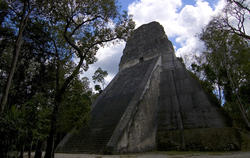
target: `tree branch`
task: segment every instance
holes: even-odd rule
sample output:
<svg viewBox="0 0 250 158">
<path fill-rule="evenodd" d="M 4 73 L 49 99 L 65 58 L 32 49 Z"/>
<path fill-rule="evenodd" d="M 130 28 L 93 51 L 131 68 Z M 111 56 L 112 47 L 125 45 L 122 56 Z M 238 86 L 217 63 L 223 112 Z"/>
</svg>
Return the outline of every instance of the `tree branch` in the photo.
<svg viewBox="0 0 250 158">
<path fill-rule="evenodd" d="M 90 22 L 96 20 L 97 18 L 101 18 L 101 16 L 99 15 L 95 17 L 84 21 L 76 26 L 74 30 L 73 30 L 69 36 L 70 38 L 75 32 L 76 31 L 82 26 L 88 22 Z"/>
<path fill-rule="evenodd" d="M 70 20 L 69 22 L 68 20 L 64 30 L 63 36 L 67 43 L 78 52 L 78 54 L 80 57 L 80 59 L 82 55 L 81 51 L 82 52 L 79 48 L 79 47 L 76 46 L 70 39 L 70 37 L 68 37 L 67 32 L 68 29 L 70 24 Z"/>
<path fill-rule="evenodd" d="M 243 5 L 243 2 L 241 3 L 235 0 L 229 0 L 234 3 L 239 7 L 246 10 L 250 13 L 250 9 L 247 7 Z"/>
</svg>

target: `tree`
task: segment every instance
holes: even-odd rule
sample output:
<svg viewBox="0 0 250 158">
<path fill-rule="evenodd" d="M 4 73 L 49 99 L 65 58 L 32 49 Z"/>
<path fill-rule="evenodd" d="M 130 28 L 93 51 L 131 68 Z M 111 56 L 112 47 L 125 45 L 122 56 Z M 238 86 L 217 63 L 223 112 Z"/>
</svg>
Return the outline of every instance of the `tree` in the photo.
<svg viewBox="0 0 250 158">
<path fill-rule="evenodd" d="M 28 130 L 29 136 L 26 135 L 21 132 L 17 132 L 17 138 L 13 137 L 14 141 L 9 144 L 5 144 L 4 147 L 14 146 L 18 148 L 8 148 L 10 151 L 18 149 L 23 151 L 23 146 L 30 149 L 32 143 L 34 147 L 37 143 L 37 149 L 41 149 L 44 139 L 44 135 L 46 138 L 49 132 L 43 130 L 43 124 L 49 125 L 50 121 L 42 123 L 38 126 L 36 122 L 41 122 L 48 119 L 53 105 L 52 98 L 54 99 L 55 85 L 54 87 L 55 79 L 55 70 L 54 65 L 55 54 L 52 47 L 50 37 L 51 32 L 47 31 L 47 25 L 43 19 L 39 19 L 39 15 L 35 18 L 29 19 L 23 33 L 22 47 L 21 47 L 16 68 L 15 76 L 12 81 L 8 96 L 15 99 L 10 99 L 5 106 L 5 112 L 0 115 L 1 118 L 8 118 L 9 113 L 13 107 L 23 113 L 20 117 L 16 124 L 11 127 L 18 131 L 19 127 L 21 127 Z M 5 45 L 1 52 L 1 59 L 0 88 L 4 83 L 5 77 L 10 70 L 11 61 L 12 55 L 11 51 L 13 50 L 14 36 L 15 29 L 7 25 L 10 19 L 5 18 L 1 27 L 5 30 L 9 30 L 10 34 L 14 34 L 8 38 L 4 33 L 1 39 L 5 41 L 0 43 Z M 44 102 L 37 97 L 39 93 L 46 98 Z M 47 107 L 51 107 L 46 111 L 42 110 L 45 101 Z M 39 133 L 34 131 L 43 131 L 43 138 Z M 18 141 L 20 137 L 24 140 L 29 140 L 28 142 L 24 141 Z M 8 133 L 8 127 L 4 132 Z M 13 19 L 17 18 L 13 14 Z M 5 119 L 7 123 L 9 121 Z M 16 120 L 10 120 L 11 122 Z M 31 127 L 29 123 L 33 125 Z M 45 117 L 40 117 L 42 115 Z M 23 143 L 16 143 L 21 142 Z"/>
<path fill-rule="evenodd" d="M 214 86 L 215 92 L 218 92 L 218 97 L 222 103 L 224 102 L 223 106 L 232 117 L 237 121 L 236 126 L 244 127 L 240 124 L 243 122 L 245 127 L 250 128 L 249 117 L 249 99 L 247 99 L 246 94 L 249 93 L 249 59 L 249 41 L 250 37 L 246 29 L 250 14 L 249 3 L 245 0 L 227 0 L 226 6 L 218 16 L 213 18 L 210 22 L 204 29 L 199 38 L 205 43 L 206 51 L 201 56 L 203 63 L 194 64 L 192 65 L 193 71 Z"/>
<path fill-rule="evenodd" d="M 28 23 L 23 33 L 23 43 L 19 57 L 19 62 L 17 63 L 15 76 L 13 79 L 11 88 L 9 92 L 9 97 L 14 98 L 8 101 L 5 112 L 0 115 L 0 118 L 7 122 L 15 122 L 15 124 L 11 123 L 11 128 L 16 130 L 10 130 L 14 137 L 5 138 L 12 140 L 11 142 L 3 145 L 4 148 L 9 150 L 4 151 L 5 153 L 14 150 L 22 151 L 19 157 L 22 157 L 24 147 L 29 149 L 36 144 L 43 144 L 38 142 L 42 142 L 48 133 L 44 128 L 44 125 L 48 125 L 50 123 L 48 119 L 51 109 L 51 103 L 54 86 L 53 66 L 53 62 L 51 59 L 51 54 L 47 52 L 51 49 L 47 38 L 49 34 L 44 34 L 41 30 L 45 29 L 41 23 L 32 21 L 34 23 Z M 2 53 L 7 57 L 11 57 L 11 53 L 7 50 L 12 47 L 12 40 L 7 40 L 7 44 Z M 15 118 L 11 117 L 14 108 L 19 114 Z M 1 71 L 8 72 L 9 70 L 8 66 L 4 67 L 1 67 Z M 3 61 L 6 65 L 10 65 L 11 60 L 4 60 L 8 58 L 4 58 Z M 8 133 L 9 128 L 3 129 L 3 133 Z M 4 76 L 4 72 L 1 76 L 1 80 Z M 14 135 L 11 131 L 16 131 Z M 3 143 L 6 141 L 3 137 Z"/>
<path fill-rule="evenodd" d="M 23 41 L 23 33 L 27 24 L 29 17 L 33 9 L 31 6 L 31 2 L 28 0 L 26 0 L 22 2 L 18 1 L 7 3 L 5 4 L 8 4 L 9 8 L 16 16 L 16 17 L 20 18 L 20 20 L 17 25 L 18 30 L 18 34 L 15 41 L 13 52 L 13 56 L 11 64 L 11 69 L 9 74 L 8 75 L 7 83 L 6 83 L 2 98 L 1 97 L 0 108 L 0 113 L 3 112 L 5 106 L 7 102 L 9 91 L 11 84 L 15 71 L 19 55 Z"/>
<path fill-rule="evenodd" d="M 95 84 L 94 89 L 100 93 L 98 94 L 102 93 L 102 89 L 100 85 L 96 85 Z"/>
<path fill-rule="evenodd" d="M 15 69 L 15 77 L 12 79 L 11 86 L 8 93 L 9 98 L 16 98 L 6 101 L 5 112 L 0 114 L 0 119 L 1 129 L 0 134 L 7 137 L 2 137 L 0 145 L 0 157 L 8 157 L 7 153 L 15 151 L 20 151 L 19 157 L 22 157 L 24 149 L 28 149 L 28 153 L 35 144 L 36 148 L 35 158 L 41 157 L 41 150 L 43 142 L 48 135 L 49 128 L 43 126 L 51 123 L 50 117 L 54 106 L 55 94 L 59 86 L 58 81 L 63 82 L 69 73 L 70 74 L 75 67 L 72 60 L 72 49 L 69 49 L 67 43 L 62 41 L 63 37 L 61 38 L 55 35 L 56 31 L 49 25 L 50 21 L 39 15 L 32 12 L 29 17 L 22 33 L 22 48 L 21 46 Z M 0 10 L 1 17 L 0 20 L 1 24 L 0 29 L 0 43 L 1 49 L 0 72 L 0 86 L 1 92 L 11 68 L 10 67 L 12 58 L 13 46 L 16 41 L 16 34 L 18 31 L 20 16 L 18 13 L 19 9 L 23 7 L 23 1 L 10 1 L 14 3 L 8 3 L 4 1 L 1 1 Z M 86 79 L 82 79 L 82 84 L 78 84 L 79 88 L 87 89 Z M 88 105 L 84 104 L 84 108 L 88 109 Z M 75 97 L 80 101 L 84 99 Z M 63 100 L 63 105 L 67 103 Z M 81 96 L 76 95 L 80 97 L 84 96 L 82 93 Z M 70 90 L 73 87 L 69 86 Z M 71 107 L 77 106 L 76 104 Z M 88 115 L 82 115 L 85 117 Z"/>
<path fill-rule="evenodd" d="M 244 38 L 235 33 L 232 33 L 227 30 L 222 30 L 215 19 L 213 19 L 206 27 L 201 34 L 200 39 L 204 42 L 206 47 L 206 51 L 204 54 L 205 58 L 205 62 L 201 67 L 207 80 L 209 80 L 213 84 L 223 89 L 223 91 L 225 98 L 225 105 L 229 104 L 234 106 L 237 105 L 240 112 L 241 117 L 245 124 L 248 129 L 250 128 L 249 118 L 248 114 L 249 110 L 249 100 L 244 98 L 246 91 L 242 94 L 242 89 L 249 90 L 249 60 L 250 56 L 249 52 L 250 50 L 248 41 Z"/>
<path fill-rule="evenodd" d="M 37 142 L 37 153 L 40 153 L 41 146 L 43 139 L 36 134 L 32 134 L 37 128 L 37 126 L 30 128 L 30 124 L 23 124 L 22 120 L 29 122 L 30 117 L 39 122 L 40 114 L 37 110 L 42 108 L 43 103 L 38 94 L 44 95 L 46 105 L 50 111 L 44 112 L 49 119 L 49 133 L 44 132 L 47 137 L 47 142 L 46 157 L 53 157 L 54 149 L 54 138 L 57 133 L 56 126 L 62 122 L 57 122 L 62 108 L 73 110 L 75 114 L 79 116 L 78 112 L 84 109 L 88 109 L 89 99 L 89 92 L 80 95 L 80 90 L 73 85 L 77 85 L 81 88 L 87 89 L 86 84 L 78 84 L 79 83 L 79 73 L 87 70 L 89 65 L 96 61 L 95 55 L 98 49 L 106 43 L 111 42 L 118 42 L 122 39 L 126 40 L 134 26 L 132 19 L 126 13 L 122 14 L 118 12 L 116 4 L 114 0 L 91 0 L 77 1 L 73 0 L 40 1 L 24 0 L 26 1 L 1 1 L 1 6 L 0 31 L 3 32 L 7 29 L 10 36 L 6 34 L 1 34 L 0 42 L 1 48 L 1 69 L 0 73 L 1 77 L 1 89 L 5 81 L 9 83 L 1 100 L 8 106 L 2 106 L 6 112 L 2 114 L 0 118 L 7 117 L 12 108 L 26 115 L 20 115 L 20 121 L 17 117 L 17 123 L 10 126 L 17 129 L 22 124 L 31 137 L 32 142 Z M 83 120 L 82 118 L 68 115 L 68 118 Z M 22 147 L 30 144 L 30 141 L 20 144 Z M 27 135 L 17 134 L 21 138 L 26 138 Z M 18 43 L 18 49 L 14 49 L 15 43 Z M 71 105 L 65 98 L 71 101 L 75 105 Z M 7 101 L 6 97 L 16 98 Z M 17 146 L 14 140 L 10 145 Z M 10 66 L 13 58 L 15 65 Z M 10 53 L 17 50 L 18 53 Z M 85 83 L 86 79 L 80 81 Z M 9 72 L 15 72 L 15 77 L 13 78 L 14 73 Z M 74 107 L 79 110 L 74 111 Z M 34 121 L 32 125 L 37 125 Z M 38 154 L 34 157 L 40 157 Z M 6 76 L 10 76 L 7 80 Z"/>
<path fill-rule="evenodd" d="M 214 18 L 214 22 L 216 22 L 219 28 L 242 37 L 246 39 L 250 40 L 250 35 L 246 32 L 247 23 L 250 17 L 250 7 L 248 2 L 246 1 L 248 0 L 227 0 L 227 3 L 223 11 L 219 16 Z"/>
<path fill-rule="evenodd" d="M 93 76 L 92 77 L 92 78 L 95 84 L 95 82 L 98 82 L 102 84 L 102 87 L 104 90 L 105 82 L 104 78 L 108 75 L 107 71 L 103 70 L 99 67 L 95 72 Z"/>
<path fill-rule="evenodd" d="M 49 136 L 47 141 L 47 145 L 45 157 L 48 158 L 53 157 L 54 151 L 54 136 L 56 132 L 56 125 L 59 105 L 62 103 L 62 97 L 67 89 L 70 85 L 72 81 L 76 78 L 80 71 L 80 69 L 87 70 L 89 64 L 91 64 L 96 61 L 95 55 L 100 46 L 102 46 L 106 43 L 112 41 L 120 39 L 126 39 L 134 25 L 133 21 L 126 14 L 122 15 L 119 14 L 116 4 L 114 0 L 87 0 L 83 1 L 67 0 L 57 0 L 55 1 L 50 1 L 51 3 L 43 8 L 44 10 L 45 16 L 53 24 L 52 28 L 56 31 L 55 34 L 58 38 L 55 38 L 62 40 L 67 43 L 68 47 L 68 51 L 71 51 L 73 53 L 73 57 L 79 59 L 79 61 L 71 73 L 67 76 L 65 80 L 59 84 L 59 88 L 56 90 L 55 99 L 55 103 L 52 114 L 51 119 L 51 128 Z M 110 26 L 111 23 L 114 27 Z"/>
<path fill-rule="evenodd" d="M 24 149 L 28 147 L 29 156 L 31 152 L 32 144 L 36 145 L 37 141 L 46 139 L 47 134 L 49 121 L 48 116 L 50 113 L 50 106 L 48 106 L 47 101 L 49 100 L 41 93 L 34 96 L 21 107 L 13 106 L 3 115 L 0 118 L 0 122 L 1 126 L 0 131 L 1 138 L 0 149 L 0 156 L 4 158 L 9 156 L 6 154 L 15 151 L 20 151 L 19 157 L 23 157 Z"/>
<path fill-rule="evenodd" d="M 78 129 L 87 123 L 88 120 L 92 102 L 91 101 L 89 92 L 88 94 L 89 88 L 88 89 L 89 84 L 88 79 L 87 81 L 85 77 L 81 79 L 77 78 L 72 82 L 70 90 L 69 88 L 65 93 L 65 98 L 64 96 L 62 104 L 59 108 L 59 113 L 57 125 L 59 129 L 57 130 L 64 135 L 73 129 Z"/>
</svg>

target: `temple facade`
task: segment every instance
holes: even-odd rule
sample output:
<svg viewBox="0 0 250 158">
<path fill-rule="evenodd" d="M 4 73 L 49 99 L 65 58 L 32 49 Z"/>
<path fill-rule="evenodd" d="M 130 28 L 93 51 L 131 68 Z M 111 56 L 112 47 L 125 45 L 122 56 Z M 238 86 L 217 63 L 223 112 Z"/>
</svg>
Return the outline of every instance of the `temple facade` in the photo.
<svg viewBox="0 0 250 158">
<path fill-rule="evenodd" d="M 90 122 L 88 127 L 82 127 L 79 131 L 69 133 L 61 142 L 58 146 L 57 151 L 62 152 L 110 153 L 118 153 L 141 152 L 153 150 L 233 150 L 240 149 L 240 141 L 237 136 L 237 131 L 230 127 L 230 121 L 219 106 L 210 101 L 210 97 L 206 94 L 197 80 L 193 78 L 182 63 L 176 58 L 173 46 L 167 37 L 162 26 L 157 22 L 151 22 L 151 23 L 143 25 L 136 29 L 128 40 L 121 59 L 118 73 L 97 99 L 94 104 L 92 109 Z"/>
</svg>

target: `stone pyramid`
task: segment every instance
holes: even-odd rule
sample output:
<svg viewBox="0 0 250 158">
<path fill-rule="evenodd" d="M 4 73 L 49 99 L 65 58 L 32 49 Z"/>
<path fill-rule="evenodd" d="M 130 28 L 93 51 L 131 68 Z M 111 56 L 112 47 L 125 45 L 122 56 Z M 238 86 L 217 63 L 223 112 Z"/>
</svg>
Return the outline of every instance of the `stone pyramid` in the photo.
<svg viewBox="0 0 250 158">
<path fill-rule="evenodd" d="M 60 152 L 117 153 L 140 152 L 154 150 L 235 150 L 240 148 L 237 131 L 229 127 L 228 120 L 219 106 L 212 104 L 209 98 L 200 86 L 199 82 L 193 79 L 182 63 L 176 58 L 173 46 L 165 34 L 163 27 L 157 22 L 151 22 L 151 23 L 143 25 L 136 29 L 131 37 L 127 42 L 119 67 L 119 72 L 98 98 L 94 104 L 92 109 L 90 122 L 88 127 L 83 127 L 77 132 L 72 132 L 65 137 L 57 147 L 57 151 Z"/>
</svg>

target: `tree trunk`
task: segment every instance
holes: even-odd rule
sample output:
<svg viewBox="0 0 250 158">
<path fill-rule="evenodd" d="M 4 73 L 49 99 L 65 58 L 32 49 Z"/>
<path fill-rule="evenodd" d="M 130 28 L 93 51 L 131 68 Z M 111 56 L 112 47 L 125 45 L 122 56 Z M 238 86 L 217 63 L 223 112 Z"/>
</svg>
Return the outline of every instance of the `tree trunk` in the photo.
<svg viewBox="0 0 250 158">
<path fill-rule="evenodd" d="M 17 39 L 16 38 L 15 45 L 13 55 L 11 66 L 11 69 L 7 79 L 7 81 L 0 104 L 0 113 L 3 112 L 4 109 L 7 102 L 9 91 L 11 84 L 15 71 L 17 63 L 18 58 L 20 53 L 20 51 L 23 41 L 23 32 L 26 26 L 30 12 L 30 11 L 26 14 L 25 12 L 27 11 L 28 5 L 26 1 L 24 3 L 22 19 L 20 23 Z"/>
<path fill-rule="evenodd" d="M 239 108 L 242 115 L 242 117 L 246 125 L 248 130 L 250 130 L 250 123 L 248 119 L 246 111 L 241 101 L 241 100 L 237 94 L 236 94 L 238 105 Z"/>
<path fill-rule="evenodd" d="M 40 140 L 37 141 L 37 142 L 35 154 L 34 158 L 41 158 L 42 156 L 42 146 L 43 142 Z"/>
<path fill-rule="evenodd" d="M 45 157 L 43 158 L 54 158 L 54 147 L 55 149 L 54 143 L 54 139 L 56 132 L 56 124 L 57 120 L 58 108 L 60 106 L 62 99 L 62 97 L 65 92 L 67 88 L 70 84 L 73 79 L 77 76 L 82 65 L 85 57 L 86 56 L 82 57 L 81 57 L 79 62 L 78 64 L 70 76 L 66 78 L 61 88 L 59 88 L 59 69 L 60 67 L 59 58 L 58 56 L 57 63 L 56 82 L 56 88 L 55 105 L 52 114 L 51 120 L 50 131 L 49 135 L 47 139 L 47 143 Z M 58 55 L 58 52 L 55 53 Z"/>
<path fill-rule="evenodd" d="M 60 66 L 60 60 L 56 44 L 54 40 L 53 41 L 55 47 L 56 55 L 56 61 L 55 59 L 56 67 L 56 92 L 54 104 L 55 102 L 55 104 L 52 115 L 51 122 L 50 132 L 47 140 L 47 144 L 46 149 L 45 158 L 54 158 L 54 153 L 55 143 L 54 139 L 56 132 L 56 124 L 57 120 L 58 106 L 60 105 L 61 99 L 62 94 L 59 93 L 59 86 Z"/>
<path fill-rule="evenodd" d="M 24 145 L 22 145 L 20 151 L 21 149 L 20 154 L 18 157 L 19 158 L 23 158 L 24 150 Z"/>
<path fill-rule="evenodd" d="M 250 123 L 248 119 L 246 111 L 240 97 L 239 96 L 237 92 L 235 92 L 236 100 L 238 103 L 238 107 L 241 113 L 241 115 L 246 126 L 249 131 L 250 129 Z M 235 86 L 238 84 L 236 83 L 235 83 L 233 79 L 232 74 L 230 74 L 229 65 L 231 64 L 228 64 L 233 62 L 229 62 L 227 56 L 226 58 L 226 54 L 224 52 L 223 54 L 224 60 L 223 59 L 224 63 L 224 64 L 226 67 L 226 73 L 229 80 L 229 83 L 232 89 L 236 90 L 239 87 Z"/>
<path fill-rule="evenodd" d="M 1 99 L 1 105 L 0 110 L 2 113 L 7 102 L 8 96 L 9 91 L 11 84 L 15 71 L 20 50 L 22 43 L 22 32 L 19 31 L 19 34 L 16 42 L 14 51 L 11 65 L 11 69 L 8 77 L 7 80 L 6 86 L 4 90 L 3 95 Z"/>
<path fill-rule="evenodd" d="M 59 101 L 56 96 L 55 103 L 55 107 L 54 107 L 51 120 L 50 129 L 49 135 L 47 139 L 47 143 L 45 157 L 43 158 L 54 158 L 54 139 L 56 132 L 56 127 L 57 117 L 58 109 L 58 105 L 60 101 Z"/>
<path fill-rule="evenodd" d="M 28 153 L 28 158 L 31 158 L 31 154 L 33 143 L 32 144 L 33 140 L 32 142 L 31 140 L 30 145 Z"/>
</svg>

